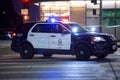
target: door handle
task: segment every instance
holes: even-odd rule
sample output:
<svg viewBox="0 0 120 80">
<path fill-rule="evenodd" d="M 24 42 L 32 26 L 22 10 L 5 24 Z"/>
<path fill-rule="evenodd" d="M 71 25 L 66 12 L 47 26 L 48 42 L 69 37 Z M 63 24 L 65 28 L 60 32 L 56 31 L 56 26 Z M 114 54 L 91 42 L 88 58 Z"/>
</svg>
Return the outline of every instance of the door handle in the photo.
<svg viewBox="0 0 120 80">
<path fill-rule="evenodd" d="M 34 36 L 34 34 L 30 34 L 29 36 Z"/>
<path fill-rule="evenodd" d="M 51 35 L 50 37 L 57 37 L 55 35 Z"/>
</svg>

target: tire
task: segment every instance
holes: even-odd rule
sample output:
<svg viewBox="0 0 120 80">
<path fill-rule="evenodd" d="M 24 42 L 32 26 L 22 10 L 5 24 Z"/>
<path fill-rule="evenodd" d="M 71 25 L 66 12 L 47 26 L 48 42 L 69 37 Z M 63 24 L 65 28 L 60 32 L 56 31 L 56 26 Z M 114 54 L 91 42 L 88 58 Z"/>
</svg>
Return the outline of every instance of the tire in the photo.
<svg viewBox="0 0 120 80">
<path fill-rule="evenodd" d="M 32 59 L 34 55 L 33 49 L 30 45 L 26 44 L 22 45 L 20 53 L 21 58 L 24 59 Z"/>
<path fill-rule="evenodd" d="M 80 45 L 76 47 L 75 54 L 77 59 L 80 60 L 89 60 L 90 56 L 91 56 L 91 52 L 90 48 L 86 45 L 84 44 L 80 44 Z"/>
<path fill-rule="evenodd" d="M 47 52 L 42 55 L 47 58 L 48 58 L 52 56 L 52 54 L 48 52 Z"/>
</svg>

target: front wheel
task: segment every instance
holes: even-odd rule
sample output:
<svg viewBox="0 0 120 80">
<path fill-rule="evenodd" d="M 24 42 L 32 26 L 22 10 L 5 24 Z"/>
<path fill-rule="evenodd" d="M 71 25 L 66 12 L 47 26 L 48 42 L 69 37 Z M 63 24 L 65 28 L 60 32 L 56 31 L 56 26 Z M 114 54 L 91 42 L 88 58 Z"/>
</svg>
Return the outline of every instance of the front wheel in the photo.
<svg viewBox="0 0 120 80">
<path fill-rule="evenodd" d="M 27 44 L 23 44 L 25 45 L 22 45 L 20 53 L 21 58 L 25 59 L 29 59 L 33 58 L 34 54 L 33 50 L 31 46 Z"/>
<path fill-rule="evenodd" d="M 88 60 L 90 58 L 91 52 L 90 48 L 88 46 L 84 44 L 80 44 L 80 45 L 76 47 L 76 49 L 75 54 L 77 59 L 80 60 Z"/>
</svg>

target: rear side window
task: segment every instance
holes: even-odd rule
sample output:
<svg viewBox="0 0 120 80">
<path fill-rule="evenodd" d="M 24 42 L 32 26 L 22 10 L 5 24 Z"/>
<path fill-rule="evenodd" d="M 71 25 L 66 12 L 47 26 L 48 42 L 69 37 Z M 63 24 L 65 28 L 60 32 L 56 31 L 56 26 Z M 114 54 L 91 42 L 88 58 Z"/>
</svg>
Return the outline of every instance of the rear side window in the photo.
<svg viewBox="0 0 120 80">
<path fill-rule="evenodd" d="M 50 24 L 39 24 L 35 26 L 32 31 L 33 32 L 42 33 L 40 32 L 44 33 L 48 33 L 52 31 L 51 30 Z"/>
<path fill-rule="evenodd" d="M 58 24 L 37 24 L 32 30 L 32 32 L 41 33 L 60 33 L 65 29 L 63 28 L 62 27 L 62 26 Z"/>
</svg>

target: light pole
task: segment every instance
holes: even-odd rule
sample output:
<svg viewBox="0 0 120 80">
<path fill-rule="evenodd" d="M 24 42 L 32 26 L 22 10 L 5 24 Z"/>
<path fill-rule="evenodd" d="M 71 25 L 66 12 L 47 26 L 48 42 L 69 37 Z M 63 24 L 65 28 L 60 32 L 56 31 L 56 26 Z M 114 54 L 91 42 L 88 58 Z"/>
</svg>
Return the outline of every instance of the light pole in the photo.
<svg viewBox="0 0 120 80">
<path fill-rule="evenodd" d="M 115 19 L 118 19 L 116 17 L 117 17 L 116 15 L 117 11 L 116 13 L 117 10 L 117 7 L 116 0 L 115 0 Z M 116 32 L 116 28 L 118 27 L 114 27 L 114 34 L 115 38 L 117 34 Z M 117 24 L 116 20 L 114 20 L 114 24 L 117 25 Z"/>
<path fill-rule="evenodd" d="M 99 21 L 99 26 L 100 24 L 99 31 L 101 34 L 102 30 L 102 0 L 100 0 L 100 8 Z"/>
</svg>

